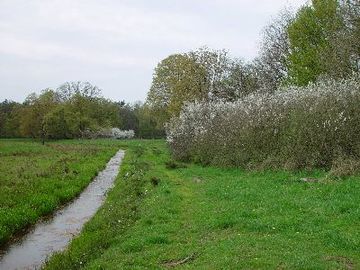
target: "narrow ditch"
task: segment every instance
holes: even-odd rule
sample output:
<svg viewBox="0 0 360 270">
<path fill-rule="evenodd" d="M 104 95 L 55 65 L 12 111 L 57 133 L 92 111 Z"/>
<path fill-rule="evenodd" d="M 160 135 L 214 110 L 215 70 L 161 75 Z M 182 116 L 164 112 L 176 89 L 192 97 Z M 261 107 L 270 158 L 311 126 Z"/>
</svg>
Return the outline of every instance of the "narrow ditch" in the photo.
<svg viewBox="0 0 360 270">
<path fill-rule="evenodd" d="M 8 248 L 0 257 L 0 270 L 26 269 L 38 269 L 52 253 L 65 249 L 73 237 L 79 234 L 84 224 L 95 214 L 97 210 L 103 203 L 106 197 L 106 193 L 112 186 L 118 174 L 120 165 L 124 155 L 124 150 L 119 150 L 110 160 L 107 164 L 105 169 L 99 173 L 83 192 L 70 204 L 56 212 L 53 217 L 45 221 L 40 222 L 27 234 L 15 243 L 11 244 Z"/>
</svg>

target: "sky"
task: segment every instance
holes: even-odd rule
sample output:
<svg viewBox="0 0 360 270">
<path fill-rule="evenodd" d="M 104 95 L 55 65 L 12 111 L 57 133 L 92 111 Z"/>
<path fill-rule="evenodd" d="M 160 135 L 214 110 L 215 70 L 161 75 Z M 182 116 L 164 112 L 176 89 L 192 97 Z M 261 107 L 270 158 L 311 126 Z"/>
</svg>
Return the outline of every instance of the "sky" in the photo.
<svg viewBox="0 0 360 270">
<path fill-rule="evenodd" d="M 161 60 L 174 53 L 186 52 L 204 46 L 214 49 L 227 49 L 232 56 L 250 61 L 258 52 L 262 29 L 285 7 L 299 8 L 307 0 L 147 0 L 0 0 L 0 100 L 8 99 L 21 102 L 32 92 L 40 93 L 41 89 L 50 88 L 55 89 L 65 81 L 87 81 L 101 88 L 104 97 L 117 101 L 124 100 L 129 102 L 144 101 L 150 86 L 154 68 Z"/>
</svg>

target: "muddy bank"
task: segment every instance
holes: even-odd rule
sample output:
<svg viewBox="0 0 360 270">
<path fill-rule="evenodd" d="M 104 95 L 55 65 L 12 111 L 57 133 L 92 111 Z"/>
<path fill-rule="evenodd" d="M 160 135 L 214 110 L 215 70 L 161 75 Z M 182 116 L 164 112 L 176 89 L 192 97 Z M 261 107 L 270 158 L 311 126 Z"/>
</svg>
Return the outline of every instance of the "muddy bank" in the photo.
<svg viewBox="0 0 360 270">
<path fill-rule="evenodd" d="M 52 253 L 63 250 L 69 243 L 72 238 L 80 233 L 82 226 L 96 213 L 97 209 L 101 206 L 105 199 L 106 192 L 111 188 L 118 173 L 121 162 L 124 155 L 124 151 L 120 150 L 107 164 L 105 169 L 98 174 L 98 175 L 81 194 L 80 196 L 67 206 L 54 214 L 53 218 L 39 223 L 27 234 L 20 240 L 10 246 L 0 258 L 0 270 L 23 269 L 38 269 L 42 264 Z"/>
</svg>

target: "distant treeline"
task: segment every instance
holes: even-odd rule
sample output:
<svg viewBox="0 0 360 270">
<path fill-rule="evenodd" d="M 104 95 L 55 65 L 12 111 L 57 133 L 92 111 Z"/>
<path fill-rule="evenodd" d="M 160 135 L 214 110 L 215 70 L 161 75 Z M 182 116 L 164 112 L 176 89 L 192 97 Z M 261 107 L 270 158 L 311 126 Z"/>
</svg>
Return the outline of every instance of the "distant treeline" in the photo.
<svg viewBox="0 0 360 270">
<path fill-rule="evenodd" d="M 106 99 L 101 96 L 101 91 L 98 87 L 86 82 L 66 82 L 55 90 L 51 89 L 44 89 L 39 96 L 34 93 L 29 95 L 23 103 L 14 102 L 6 100 L 0 103 L 0 137 L 23 137 L 49 139 L 80 138 L 104 128 L 118 128 L 122 130 L 134 130 L 137 137 L 144 138 L 155 138 L 164 136 L 163 128 L 159 127 L 153 120 L 152 112 L 146 105 L 139 103 L 133 104 L 125 103 L 124 101 L 116 102 Z"/>
</svg>

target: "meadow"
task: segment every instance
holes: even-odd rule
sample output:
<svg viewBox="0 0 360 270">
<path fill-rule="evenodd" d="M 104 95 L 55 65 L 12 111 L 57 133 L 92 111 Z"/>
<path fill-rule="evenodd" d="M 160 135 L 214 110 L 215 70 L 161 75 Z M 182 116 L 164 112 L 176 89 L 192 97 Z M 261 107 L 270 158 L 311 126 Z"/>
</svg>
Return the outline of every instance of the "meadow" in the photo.
<svg viewBox="0 0 360 270">
<path fill-rule="evenodd" d="M 114 153 L 119 149 L 113 145 L 107 145 L 98 143 L 94 144 L 86 141 L 72 140 L 57 142 L 50 142 L 43 145 L 38 141 L 10 139 L 12 140 L 0 140 L 0 246 L 12 238 L 23 233 L 40 218 L 50 214 L 58 207 L 68 202 L 81 192 L 104 166 Z"/>
<path fill-rule="evenodd" d="M 247 58 L 240 46 L 230 46 L 234 39 L 225 40 L 232 29 L 243 46 L 259 29 L 252 31 L 249 22 L 241 23 L 240 11 L 247 12 L 247 7 L 261 16 L 251 18 L 258 21 L 256 29 L 271 10 L 263 12 L 261 4 L 244 5 L 243 1 L 222 1 L 220 6 L 204 3 L 207 22 L 215 21 L 211 33 L 191 20 L 199 7 L 179 0 L 180 16 L 172 16 L 162 4 L 138 4 L 128 13 L 133 17 L 143 18 L 145 13 L 166 16 L 150 23 L 161 22 L 161 38 L 151 38 L 151 47 L 136 37 L 133 50 L 124 59 L 153 59 L 141 65 L 144 70 L 131 75 L 133 69 L 124 61 L 116 61 L 117 69 L 111 72 L 107 56 L 95 65 L 108 75 L 99 77 L 100 71 L 84 76 L 83 68 L 92 61 L 98 47 L 71 50 L 85 36 L 111 35 L 100 40 L 105 48 L 111 48 L 111 42 L 122 52 L 115 29 L 128 28 L 128 21 L 117 18 L 123 13 L 122 6 L 111 1 L 94 13 L 89 8 L 96 8 L 90 3 L 66 7 L 71 17 L 71 28 L 59 8 L 52 17 L 43 5 L 27 6 L 28 14 L 40 14 L 39 19 L 51 18 L 51 23 L 37 23 L 28 18 L 27 37 L 31 38 L 31 28 L 35 25 L 37 44 L 47 44 L 48 33 L 56 53 L 80 52 L 80 57 L 56 57 L 66 62 L 66 73 L 56 72 L 49 78 L 48 73 L 37 72 L 36 79 L 28 82 L 16 74 L 18 81 L 5 83 L 0 96 L 0 158 L 0 268 L 9 268 L 2 259 L 13 243 L 31 230 L 38 221 L 50 219 L 54 212 L 72 202 L 101 171 L 119 148 L 126 152 L 113 188 L 106 193 L 106 200 L 66 249 L 46 259 L 43 269 L 360 269 L 360 9 L 359 0 L 310 0 L 293 7 L 280 10 L 264 28 L 257 46 L 248 46 Z M 58 67 L 53 54 L 39 48 L 32 69 L 43 62 Z M 222 40 L 215 44 L 235 49 L 232 53 L 226 49 L 203 47 L 190 49 L 188 44 L 213 44 L 217 36 Z M 70 35 L 71 43 L 51 39 L 64 22 L 64 30 L 58 36 Z M 20 258 L 31 258 L 21 250 L 9 256 L 17 269 Z M 158 63 L 153 69 L 151 85 L 143 84 L 150 64 L 157 59 Z M 54 89 L 55 83 L 65 78 L 81 78 L 104 84 L 97 86 L 88 81 L 65 81 Z M 29 50 L 16 55 L 16 48 L 4 54 L 28 59 Z M 143 91 L 149 86 L 145 101 L 136 102 L 136 93 Z M 156 42 L 168 47 L 161 51 L 171 53 L 161 60 Z M 189 33 L 190 43 L 165 41 L 169 38 L 186 38 Z M 39 33 L 38 25 L 48 25 L 50 30 Z M 159 28 L 149 26 L 157 32 L 139 36 L 157 36 Z M 189 25 L 200 34 L 193 35 L 187 30 Z M 96 27 L 82 27 L 94 24 L 92 13 L 96 14 Z M 241 37 L 242 28 L 253 34 Z M 21 88 L 34 91 L 25 97 Z M 65 235 L 73 237 L 73 233 L 64 227 Z M 108 96 L 103 96 L 102 89 L 105 85 Z M 79 205 L 89 208 L 89 204 L 80 201 Z M 34 253 L 39 251 L 31 246 L 27 249 Z M 54 250 L 46 244 L 39 244 L 49 250 Z M 103 193 L 92 192 L 98 199 Z M 13 21 L 3 18 L 6 25 Z M 226 30 L 220 27 L 224 19 Z M 128 78 L 134 81 L 126 87 Z M 135 22 L 134 29 L 143 25 Z M 229 20 L 233 13 L 237 20 Z M 88 61 L 75 64 L 74 60 Z M 174 29 L 183 35 L 174 35 Z M 18 22 L 12 28 L 19 29 Z M 44 237 L 51 239 L 40 229 Z"/>
<path fill-rule="evenodd" d="M 182 269 L 358 269 L 360 265 L 360 235 L 359 231 L 360 217 L 359 207 L 360 201 L 360 182 L 358 176 L 330 179 L 324 171 L 301 172 L 271 171 L 246 171 L 236 168 L 220 168 L 189 163 L 180 163 L 172 160 L 168 148 L 163 140 L 133 140 L 129 141 L 103 141 L 99 144 L 114 145 L 127 151 L 114 188 L 109 192 L 106 202 L 97 213 L 85 226 L 80 236 L 74 239 L 67 250 L 50 258 L 44 269 L 167 269 L 171 268 Z M 86 144 L 91 147 L 98 145 L 99 141 L 92 141 Z M 305 182 L 302 178 L 317 179 L 317 181 Z"/>
</svg>

